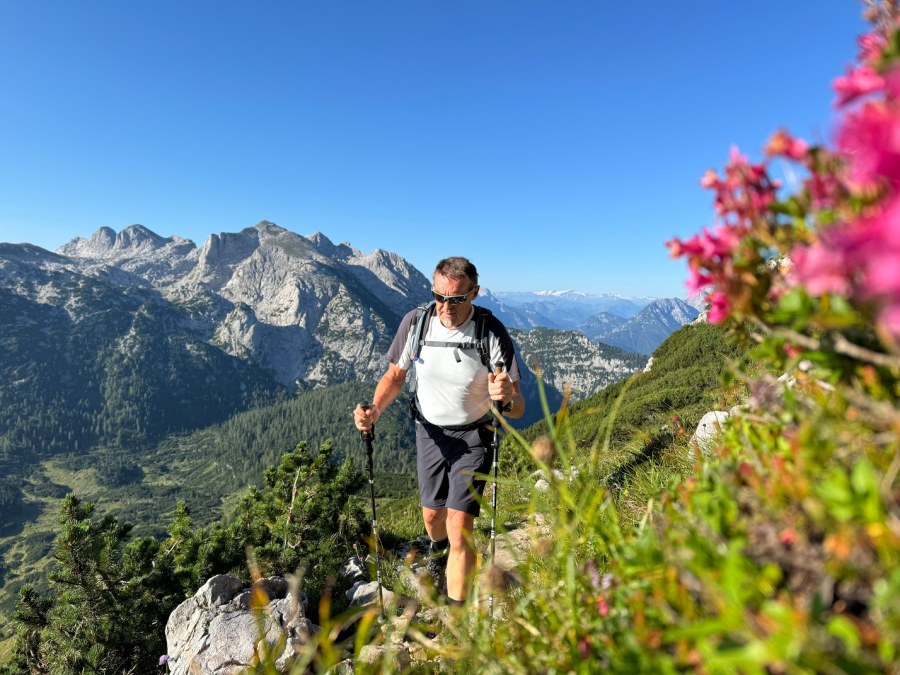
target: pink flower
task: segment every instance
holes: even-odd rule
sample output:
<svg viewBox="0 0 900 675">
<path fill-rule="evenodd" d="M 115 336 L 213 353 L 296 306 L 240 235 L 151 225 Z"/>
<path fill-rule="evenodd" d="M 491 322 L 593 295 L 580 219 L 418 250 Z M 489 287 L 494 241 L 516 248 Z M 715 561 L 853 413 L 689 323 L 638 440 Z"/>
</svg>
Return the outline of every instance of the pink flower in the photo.
<svg viewBox="0 0 900 675">
<path fill-rule="evenodd" d="M 610 609 L 605 597 L 599 596 L 596 601 L 597 608 L 598 612 L 601 617 L 606 617 L 609 613 Z"/>
<path fill-rule="evenodd" d="M 813 206 L 818 209 L 829 208 L 833 206 L 839 190 L 840 184 L 838 180 L 834 175 L 825 173 L 812 173 L 808 179 L 804 182 L 804 187 L 811 199 Z"/>
<path fill-rule="evenodd" d="M 883 310 L 879 315 L 878 320 L 879 325 L 896 338 L 900 338 L 900 302 L 895 302 Z"/>
<path fill-rule="evenodd" d="M 794 345 L 789 343 L 784 343 L 783 348 L 785 355 L 789 358 L 795 358 L 802 353 L 798 347 Z"/>
<path fill-rule="evenodd" d="M 590 643 L 589 639 L 585 637 L 579 641 L 578 646 L 579 652 L 582 660 L 587 660 L 590 656 Z"/>
<path fill-rule="evenodd" d="M 796 542 L 797 536 L 796 531 L 792 528 L 784 528 L 779 535 L 779 539 L 782 544 L 786 546 L 791 546 Z"/>
<path fill-rule="evenodd" d="M 851 180 L 858 186 L 863 187 L 877 185 L 880 179 L 885 179 L 892 184 L 900 186 L 900 115 L 897 110 L 892 110 L 882 103 L 869 102 L 861 109 L 847 115 L 837 133 L 837 145 L 840 151 L 848 157 L 851 165 Z"/>
<path fill-rule="evenodd" d="M 879 306 L 878 323 L 893 335 L 900 335 L 900 196 L 894 196 L 883 209 L 869 214 L 860 221 L 838 227 L 824 234 L 819 241 L 808 247 L 797 247 L 791 254 L 794 264 L 793 275 L 795 280 L 804 284 L 811 294 L 818 295 L 829 292 L 839 293 L 848 297 L 875 302 Z"/>
<path fill-rule="evenodd" d="M 709 189 L 714 188 L 719 184 L 719 178 L 715 171 L 711 170 L 707 170 L 707 172 L 703 176 L 700 181 L 700 185 L 705 188 Z"/>
<path fill-rule="evenodd" d="M 711 276 L 702 273 L 696 268 L 693 265 L 690 270 L 690 275 L 688 279 L 685 283 L 687 291 L 690 296 L 696 295 L 700 291 L 712 283 L 713 280 Z"/>
<path fill-rule="evenodd" d="M 867 295 L 882 296 L 900 296 L 900 250 L 892 250 L 880 255 L 873 262 L 865 277 L 865 290 Z"/>
<path fill-rule="evenodd" d="M 883 302 L 900 302 L 900 197 L 895 197 L 880 211 L 858 223 L 846 233 L 844 246 L 855 267 L 863 271 L 860 292 L 866 298 L 881 298 Z"/>
<path fill-rule="evenodd" d="M 695 235 L 686 240 L 674 238 L 666 243 L 672 258 L 676 258 L 684 256 L 695 257 L 701 255 L 703 250 L 703 246 L 701 241 L 699 235 Z"/>
<path fill-rule="evenodd" d="M 779 130 L 770 139 L 765 149 L 766 154 L 773 156 L 782 156 L 796 160 L 800 160 L 804 159 L 808 151 L 808 146 L 805 141 L 793 137 L 785 130 Z"/>
<path fill-rule="evenodd" d="M 858 43 L 860 49 L 859 56 L 859 60 L 864 63 L 871 63 L 877 60 L 880 56 L 887 44 L 883 36 L 877 33 L 874 32 L 859 36 Z"/>
<path fill-rule="evenodd" d="M 841 107 L 863 95 L 881 90 L 885 87 L 885 80 L 875 69 L 867 65 L 854 69 L 848 69 L 847 74 L 836 78 L 833 82 L 833 87 L 839 96 L 835 102 L 835 107 Z"/>
<path fill-rule="evenodd" d="M 730 257 L 740 240 L 729 226 L 720 225 L 715 227 L 712 233 L 705 227 L 701 235 L 696 235 L 685 243 L 690 244 L 689 248 L 703 259 L 708 261 L 713 259 Z"/>
<path fill-rule="evenodd" d="M 811 295 L 818 296 L 828 293 L 835 293 L 848 296 L 850 290 L 848 265 L 842 250 L 829 246 L 823 240 L 808 246 L 798 246 L 790 253 L 793 264 L 791 275 L 797 281 L 803 284 Z"/>
<path fill-rule="evenodd" d="M 749 164 L 748 160 L 746 156 L 741 154 L 738 147 L 734 144 L 730 149 L 730 164 L 735 167 L 746 166 Z"/>
<path fill-rule="evenodd" d="M 708 298 L 711 305 L 708 311 L 708 321 L 712 324 L 717 324 L 722 322 L 727 318 L 730 313 L 730 302 L 726 294 L 721 291 L 714 291 Z"/>
<path fill-rule="evenodd" d="M 900 98 L 900 65 L 894 65 L 883 73 L 885 81 L 885 91 L 889 99 L 895 99 Z"/>
<path fill-rule="evenodd" d="M 740 243 L 743 233 L 737 228 L 719 225 L 714 228 L 713 233 L 715 244 L 715 254 L 721 257 L 731 257 Z"/>
</svg>

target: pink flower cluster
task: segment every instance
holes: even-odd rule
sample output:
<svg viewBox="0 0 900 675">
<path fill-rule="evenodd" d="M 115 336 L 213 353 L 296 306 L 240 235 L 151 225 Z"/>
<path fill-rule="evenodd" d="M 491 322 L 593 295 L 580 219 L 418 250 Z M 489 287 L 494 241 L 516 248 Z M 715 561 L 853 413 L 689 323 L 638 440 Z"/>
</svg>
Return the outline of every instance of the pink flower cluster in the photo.
<svg viewBox="0 0 900 675">
<path fill-rule="evenodd" d="M 807 176 L 799 193 L 780 203 L 776 193 L 780 186 L 768 176 L 767 162 L 752 164 L 734 149 L 722 177 L 709 170 L 700 183 L 715 192 L 714 205 L 720 224 L 686 240 L 674 239 L 666 243 L 673 257 L 686 256 L 691 274 L 686 286 L 692 294 L 705 289 L 710 306 L 709 320 L 715 324 L 733 315 L 760 314 L 765 303 L 776 298 L 786 284 L 801 284 L 810 295 L 839 294 L 865 307 L 874 308 L 879 326 L 894 338 L 900 337 L 900 57 L 895 46 L 898 42 L 876 31 L 860 39 L 860 64 L 834 80 L 836 104 L 841 114 L 836 132 L 834 151 L 811 147 L 782 129 L 773 135 L 765 149 L 768 158 L 778 157 L 804 165 Z M 788 253 L 793 267 L 787 278 L 764 280 L 763 264 L 775 249 Z M 807 225 L 784 234 L 778 216 L 785 214 L 805 220 Z"/>
<path fill-rule="evenodd" d="M 732 148 L 729 162 L 722 177 L 710 169 L 700 181 L 702 186 L 715 192 L 714 206 L 720 222 L 711 231 L 707 228 L 700 234 L 685 240 L 675 238 L 666 243 L 672 257 L 687 256 L 690 273 L 686 286 L 692 295 L 706 289 L 709 304 L 708 320 L 713 323 L 724 321 L 734 309 L 743 307 L 749 299 L 746 289 L 746 279 L 735 264 L 736 257 L 745 257 L 749 250 L 741 244 L 748 234 L 769 228 L 771 217 L 770 209 L 775 200 L 779 183 L 770 178 L 765 164 L 752 164 L 736 148 Z M 789 144 L 787 151 L 799 152 L 803 147 Z"/>
<path fill-rule="evenodd" d="M 893 63 L 878 51 L 888 44 L 882 37 L 873 34 L 861 39 L 863 65 L 836 79 L 833 85 L 838 94 L 837 104 L 842 114 L 836 134 L 836 152 L 847 164 L 846 181 L 848 193 L 863 205 L 857 216 L 845 216 L 838 224 L 825 230 L 813 244 L 797 246 L 791 254 L 794 265 L 794 278 L 814 296 L 833 293 L 876 306 L 879 326 L 895 338 L 900 336 L 900 64 Z"/>
<path fill-rule="evenodd" d="M 724 224 L 739 229 L 760 219 L 767 217 L 769 208 L 775 200 L 779 183 L 769 178 L 765 164 L 751 164 L 745 156 L 741 155 L 737 148 L 733 147 L 731 151 L 730 163 L 725 167 L 725 176 L 721 179 L 712 171 L 708 171 L 701 180 L 701 185 L 715 191 L 714 206 L 717 214 Z"/>
<path fill-rule="evenodd" d="M 667 243 L 672 257 L 688 256 L 690 276 L 686 284 L 689 294 L 694 295 L 710 287 L 722 286 L 735 276 L 733 264 L 733 256 L 741 237 L 739 228 L 734 226 L 718 225 L 711 233 L 707 228 L 700 234 L 683 241 L 676 238 Z M 731 305 L 728 297 L 723 291 L 714 290 L 706 297 L 711 304 L 708 314 L 708 320 L 712 323 L 719 323 L 729 315 Z"/>
</svg>

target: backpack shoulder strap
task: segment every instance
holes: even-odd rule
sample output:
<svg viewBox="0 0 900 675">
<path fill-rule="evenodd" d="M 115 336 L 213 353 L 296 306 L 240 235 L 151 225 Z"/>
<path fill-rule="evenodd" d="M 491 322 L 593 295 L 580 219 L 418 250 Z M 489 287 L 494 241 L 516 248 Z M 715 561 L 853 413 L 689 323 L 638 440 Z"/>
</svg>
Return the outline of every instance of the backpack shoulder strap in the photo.
<svg viewBox="0 0 900 675">
<path fill-rule="evenodd" d="M 418 315 L 415 326 L 414 333 L 415 337 L 413 345 L 412 360 L 415 361 L 419 358 L 425 338 L 430 320 L 434 314 L 435 308 L 435 302 L 431 301 L 425 305 L 420 306 L 417 311 Z"/>
<path fill-rule="evenodd" d="M 489 309 L 477 305 L 474 306 L 475 312 L 476 329 L 475 333 L 476 337 L 476 348 L 484 366 L 491 370 L 489 337 L 486 325 L 488 318 L 493 316 Z"/>
</svg>

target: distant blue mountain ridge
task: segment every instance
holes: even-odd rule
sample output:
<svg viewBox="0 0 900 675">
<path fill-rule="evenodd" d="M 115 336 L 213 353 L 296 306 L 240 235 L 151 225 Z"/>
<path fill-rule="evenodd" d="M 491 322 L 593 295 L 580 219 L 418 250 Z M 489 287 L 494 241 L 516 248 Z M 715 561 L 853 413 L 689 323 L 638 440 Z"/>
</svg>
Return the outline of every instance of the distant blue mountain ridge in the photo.
<svg viewBox="0 0 900 675">
<path fill-rule="evenodd" d="M 694 320 L 701 313 L 686 300 L 674 298 L 631 297 L 611 294 L 587 294 L 574 291 L 516 292 L 483 290 L 479 297 L 479 303 L 489 309 L 510 327 L 525 330 L 540 327 L 581 332 L 592 341 L 617 346 L 632 352 L 648 355 L 672 333 L 683 325 Z"/>
</svg>

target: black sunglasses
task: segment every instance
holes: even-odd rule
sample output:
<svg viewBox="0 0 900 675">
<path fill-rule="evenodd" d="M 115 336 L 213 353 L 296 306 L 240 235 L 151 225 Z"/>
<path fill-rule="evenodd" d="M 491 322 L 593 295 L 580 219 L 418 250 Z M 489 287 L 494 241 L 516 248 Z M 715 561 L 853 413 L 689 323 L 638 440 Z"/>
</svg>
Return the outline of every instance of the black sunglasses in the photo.
<svg viewBox="0 0 900 675">
<path fill-rule="evenodd" d="M 465 302 L 478 286 L 474 286 L 468 293 L 461 295 L 451 295 L 451 296 L 439 294 L 432 289 L 432 294 L 436 302 L 447 303 L 451 305 L 459 305 Z"/>
</svg>

